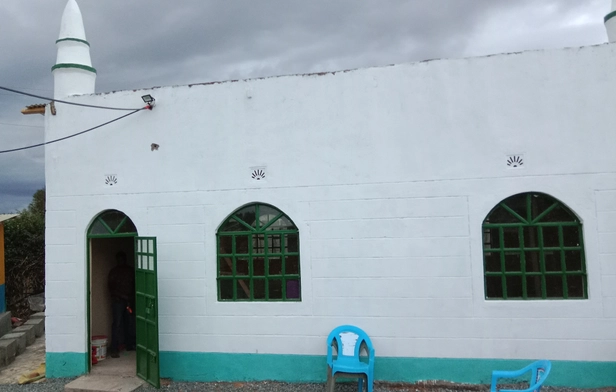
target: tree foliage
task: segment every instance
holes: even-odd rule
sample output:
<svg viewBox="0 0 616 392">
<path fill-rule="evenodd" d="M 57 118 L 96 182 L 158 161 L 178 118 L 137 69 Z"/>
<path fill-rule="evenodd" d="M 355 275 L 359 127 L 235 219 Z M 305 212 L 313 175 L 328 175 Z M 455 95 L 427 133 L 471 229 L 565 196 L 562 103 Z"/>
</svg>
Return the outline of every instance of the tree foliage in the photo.
<svg viewBox="0 0 616 392">
<path fill-rule="evenodd" d="M 27 317 L 30 313 L 27 299 L 29 295 L 44 293 L 45 279 L 45 188 L 35 192 L 32 200 L 28 207 L 20 212 L 19 216 L 5 222 L 5 256 L 6 294 L 7 306 L 14 316 Z"/>
</svg>

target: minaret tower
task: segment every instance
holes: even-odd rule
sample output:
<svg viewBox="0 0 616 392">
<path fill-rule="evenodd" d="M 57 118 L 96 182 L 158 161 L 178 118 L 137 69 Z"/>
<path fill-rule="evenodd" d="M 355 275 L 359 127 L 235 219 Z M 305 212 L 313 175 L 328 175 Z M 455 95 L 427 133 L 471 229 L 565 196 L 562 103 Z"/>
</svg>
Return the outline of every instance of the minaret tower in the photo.
<svg viewBox="0 0 616 392">
<path fill-rule="evenodd" d="M 79 8 L 75 0 L 68 0 L 62 17 L 59 37 L 56 42 L 57 48 L 57 59 L 56 63 L 52 68 L 52 72 L 54 76 L 54 98 L 60 99 L 72 95 L 89 94 L 94 93 L 95 89 L 96 70 L 92 66 L 89 48 L 89 44 L 86 39 L 82 16 Z"/>
<path fill-rule="evenodd" d="M 616 42 L 616 0 L 612 0 L 611 11 L 605 16 L 604 21 L 607 32 L 608 38 L 608 42 Z"/>
</svg>

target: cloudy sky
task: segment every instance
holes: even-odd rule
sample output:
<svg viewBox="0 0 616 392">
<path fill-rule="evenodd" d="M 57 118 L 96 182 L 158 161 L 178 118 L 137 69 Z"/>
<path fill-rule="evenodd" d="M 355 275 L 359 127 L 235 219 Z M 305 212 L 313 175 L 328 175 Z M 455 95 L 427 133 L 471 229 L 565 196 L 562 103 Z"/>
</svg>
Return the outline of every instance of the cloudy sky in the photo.
<svg viewBox="0 0 616 392">
<path fill-rule="evenodd" d="M 610 11 L 611 0 L 253 0 L 77 0 L 82 12 L 93 63 L 98 72 L 97 92 L 157 86 L 378 66 L 438 58 L 455 58 L 515 51 L 599 44 L 607 41 L 602 17 Z M 0 86 L 23 90 L 38 95 L 53 96 L 53 82 L 50 70 L 55 61 L 55 41 L 66 0 L 0 0 Z M 33 193 L 44 186 L 44 149 L 35 149 L 0 155 L 0 213 L 17 211 L 27 206 Z M 43 117 L 39 115 L 24 116 L 19 111 L 27 105 L 46 101 L 0 91 L 0 150 L 43 142 Z"/>
</svg>

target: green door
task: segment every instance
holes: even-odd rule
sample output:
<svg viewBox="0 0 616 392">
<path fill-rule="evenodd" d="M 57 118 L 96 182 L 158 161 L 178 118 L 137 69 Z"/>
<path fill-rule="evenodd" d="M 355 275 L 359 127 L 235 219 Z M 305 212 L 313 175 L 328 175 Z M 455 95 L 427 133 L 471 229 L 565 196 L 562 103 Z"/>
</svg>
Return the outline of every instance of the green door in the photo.
<svg viewBox="0 0 616 392">
<path fill-rule="evenodd" d="M 159 361 L 157 286 L 157 266 L 156 237 L 135 237 L 135 276 L 136 282 L 135 286 L 136 292 L 136 331 L 137 375 L 157 388 L 160 388 Z"/>
</svg>

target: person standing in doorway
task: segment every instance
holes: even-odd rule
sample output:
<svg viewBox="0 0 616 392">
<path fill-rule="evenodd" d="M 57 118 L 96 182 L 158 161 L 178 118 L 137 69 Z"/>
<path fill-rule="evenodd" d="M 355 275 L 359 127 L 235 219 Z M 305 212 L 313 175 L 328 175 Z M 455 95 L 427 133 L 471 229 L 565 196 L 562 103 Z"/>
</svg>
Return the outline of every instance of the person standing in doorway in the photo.
<svg viewBox="0 0 616 392">
<path fill-rule="evenodd" d="M 119 358 L 119 353 L 120 345 L 124 344 L 127 350 L 135 350 L 135 323 L 132 321 L 134 317 L 135 274 L 133 268 L 127 265 L 127 258 L 125 253 L 121 251 L 116 254 L 117 265 L 110 272 L 108 276 L 108 286 L 112 304 L 112 336 L 110 348 L 110 356 L 113 358 Z"/>
</svg>

